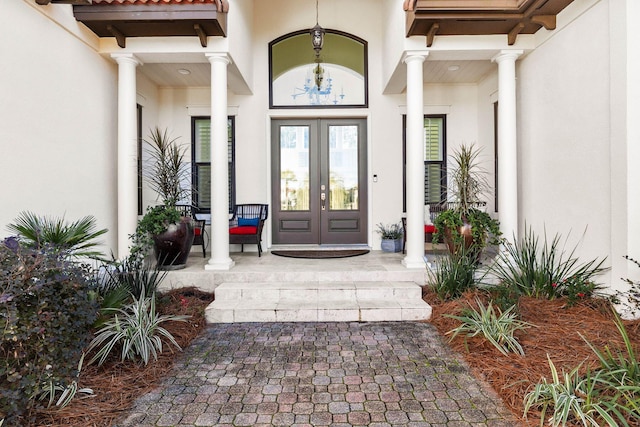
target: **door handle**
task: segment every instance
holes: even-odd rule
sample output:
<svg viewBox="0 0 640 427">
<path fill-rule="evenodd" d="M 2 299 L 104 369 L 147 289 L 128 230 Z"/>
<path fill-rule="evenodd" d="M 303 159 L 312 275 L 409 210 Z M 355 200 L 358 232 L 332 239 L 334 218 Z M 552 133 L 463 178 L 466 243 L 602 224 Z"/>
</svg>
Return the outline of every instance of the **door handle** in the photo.
<svg viewBox="0 0 640 427">
<path fill-rule="evenodd" d="M 325 202 L 326 198 L 326 193 L 324 192 L 322 192 L 320 196 L 321 200 L 321 210 L 326 210 Z"/>
</svg>

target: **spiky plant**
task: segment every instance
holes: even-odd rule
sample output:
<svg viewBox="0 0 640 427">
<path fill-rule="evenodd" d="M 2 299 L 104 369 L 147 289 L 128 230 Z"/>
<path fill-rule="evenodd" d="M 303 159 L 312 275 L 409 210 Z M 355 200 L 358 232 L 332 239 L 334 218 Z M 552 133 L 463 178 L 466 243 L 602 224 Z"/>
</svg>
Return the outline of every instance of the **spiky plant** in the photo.
<svg viewBox="0 0 640 427">
<path fill-rule="evenodd" d="M 63 252 L 73 257 L 101 258 L 103 254 L 95 248 L 101 244 L 96 239 L 109 231 L 105 229 L 96 230 L 96 219 L 92 216 L 86 216 L 69 224 L 63 216 L 59 217 L 40 216 L 30 211 L 22 211 L 12 224 L 7 225 L 8 230 L 19 235 L 21 241 L 30 247 L 40 249 L 46 246 L 57 252 Z"/>
<path fill-rule="evenodd" d="M 516 306 L 512 306 L 504 312 L 494 308 L 491 302 L 485 307 L 481 301 L 476 299 L 477 310 L 472 307 L 466 308 L 460 316 L 450 315 L 444 315 L 462 322 L 460 325 L 447 333 L 453 339 L 460 334 L 466 334 L 465 337 L 474 337 L 481 334 L 495 347 L 506 356 L 509 351 L 520 355 L 524 355 L 524 351 L 514 334 L 516 331 L 523 330 L 532 326 L 531 324 L 518 319 L 515 310 Z"/>
</svg>

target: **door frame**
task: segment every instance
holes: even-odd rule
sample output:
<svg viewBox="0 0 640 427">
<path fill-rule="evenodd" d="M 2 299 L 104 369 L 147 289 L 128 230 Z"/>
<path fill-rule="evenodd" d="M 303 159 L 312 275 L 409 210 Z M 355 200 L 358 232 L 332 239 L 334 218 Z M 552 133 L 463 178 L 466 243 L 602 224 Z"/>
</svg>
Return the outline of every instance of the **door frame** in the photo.
<svg viewBox="0 0 640 427">
<path fill-rule="evenodd" d="M 267 196 L 270 204 L 273 204 L 273 185 L 272 176 L 275 172 L 273 156 L 279 154 L 274 152 L 274 147 L 272 139 L 274 122 L 290 120 L 293 122 L 297 121 L 344 120 L 360 120 L 364 121 L 362 128 L 365 133 L 364 140 L 361 147 L 365 150 L 364 159 L 361 163 L 366 170 L 363 174 L 363 181 L 366 186 L 366 190 L 360 193 L 360 198 L 367 204 L 361 211 L 365 219 L 364 233 L 366 242 L 352 245 L 360 247 L 365 246 L 370 248 L 372 237 L 372 208 L 371 197 L 373 188 L 371 176 L 371 124 L 368 112 L 361 114 L 340 116 L 328 111 L 326 112 L 314 112 L 313 116 L 299 112 L 288 114 L 272 112 L 266 116 L 266 140 L 268 145 L 267 150 Z M 274 230 L 272 221 L 268 221 L 266 236 L 267 244 L 269 248 L 281 246 L 273 243 Z M 282 246 L 296 246 L 317 247 L 326 245 L 304 244 L 283 244 Z M 329 244 L 328 246 L 352 246 L 349 244 Z M 272 212 L 277 208 L 272 205 Z"/>
</svg>

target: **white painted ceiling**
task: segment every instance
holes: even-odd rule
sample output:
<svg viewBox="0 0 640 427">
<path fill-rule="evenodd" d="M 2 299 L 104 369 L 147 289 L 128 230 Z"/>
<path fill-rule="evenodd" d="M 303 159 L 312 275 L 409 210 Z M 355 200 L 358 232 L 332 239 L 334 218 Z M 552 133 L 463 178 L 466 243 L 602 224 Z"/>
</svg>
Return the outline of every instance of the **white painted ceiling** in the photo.
<svg viewBox="0 0 640 427">
<path fill-rule="evenodd" d="M 159 87 L 210 87 L 210 63 L 146 63 L 138 69 Z M 490 61 L 486 60 L 426 60 L 424 64 L 424 83 L 452 84 L 459 83 L 477 83 L 498 66 Z M 184 75 L 179 72 L 180 69 L 189 70 L 190 75 Z M 459 67 L 456 72 L 449 69 L 453 66 Z"/>
</svg>

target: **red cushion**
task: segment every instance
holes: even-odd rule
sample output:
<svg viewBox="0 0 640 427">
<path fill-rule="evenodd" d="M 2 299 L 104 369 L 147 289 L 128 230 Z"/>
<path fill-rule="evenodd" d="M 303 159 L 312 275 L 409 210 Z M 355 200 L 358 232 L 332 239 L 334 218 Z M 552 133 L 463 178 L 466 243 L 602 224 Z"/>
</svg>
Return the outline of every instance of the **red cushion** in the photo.
<svg viewBox="0 0 640 427">
<path fill-rule="evenodd" d="M 194 235 L 196 236 L 200 236 L 201 234 L 201 229 L 199 228 L 195 228 L 194 231 Z"/>
<path fill-rule="evenodd" d="M 257 227 L 253 226 L 240 226 L 236 227 L 233 227 L 229 229 L 229 233 L 231 234 L 238 235 L 248 235 L 257 234 Z"/>
<path fill-rule="evenodd" d="M 428 224 L 424 226 L 425 233 L 431 233 L 431 234 L 436 232 L 436 229 L 434 225 L 432 224 Z"/>
</svg>

